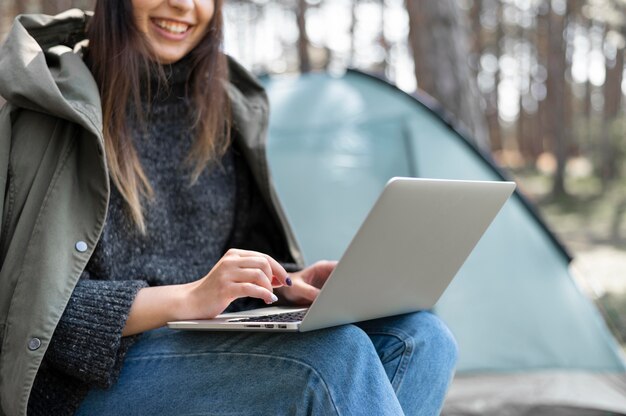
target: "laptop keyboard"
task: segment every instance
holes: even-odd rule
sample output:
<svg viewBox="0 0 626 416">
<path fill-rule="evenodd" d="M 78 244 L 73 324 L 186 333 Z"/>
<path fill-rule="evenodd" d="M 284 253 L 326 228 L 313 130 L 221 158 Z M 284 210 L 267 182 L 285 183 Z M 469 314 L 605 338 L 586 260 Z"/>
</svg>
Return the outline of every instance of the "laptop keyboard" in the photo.
<svg viewBox="0 0 626 416">
<path fill-rule="evenodd" d="M 301 310 L 303 311 L 283 313 L 279 314 L 265 315 L 255 317 L 231 320 L 230 322 L 298 322 L 302 320 L 307 311 L 308 310 Z"/>
</svg>

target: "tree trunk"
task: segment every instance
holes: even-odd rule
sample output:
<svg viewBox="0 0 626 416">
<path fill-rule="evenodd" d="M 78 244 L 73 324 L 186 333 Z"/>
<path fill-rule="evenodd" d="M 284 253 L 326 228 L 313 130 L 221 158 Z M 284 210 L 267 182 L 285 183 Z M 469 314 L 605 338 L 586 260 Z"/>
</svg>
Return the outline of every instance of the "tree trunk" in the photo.
<svg viewBox="0 0 626 416">
<path fill-rule="evenodd" d="M 593 86 L 591 83 L 589 75 L 591 71 L 591 59 L 587 59 L 585 89 L 585 93 L 583 107 L 584 120 L 585 120 L 584 136 L 582 142 L 587 152 L 592 154 L 593 142 L 591 138 L 592 134 L 592 124 L 593 120 L 592 103 L 592 90 Z M 589 40 L 589 48 L 587 52 L 589 58 L 589 55 L 593 49 L 591 42 L 591 32 L 593 24 L 591 19 L 586 19 L 585 24 L 586 36 Z"/>
<path fill-rule="evenodd" d="M 548 57 L 550 54 L 548 38 L 550 29 L 550 1 L 545 1 L 539 4 L 537 12 L 537 21 L 536 26 L 535 41 L 537 53 L 537 64 L 547 69 L 548 65 Z M 538 110 L 535 116 L 537 128 L 537 132 L 536 137 L 533 143 L 534 152 L 539 155 L 543 153 L 551 146 L 549 126 L 550 120 L 549 115 L 551 110 L 549 101 L 547 96 L 538 102 Z M 545 89 L 548 88 L 547 78 L 544 82 Z"/>
<path fill-rule="evenodd" d="M 470 49 L 468 42 L 469 32 L 466 16 L 462 13 L 456 0 L 405 0 L 409 16 L 409 39 L 415 63 L 415 71 L 418 87 L 437 99 L 444 108 L 455 116 L 460 122 L 473 136 L 474 143 L 485 151 L 489 150 L 489 141 L 484 114 L 481 107 L 476 81 L 467 61 Z"/>
<path fill-rule="evenodd" d="M 51 15 L 55 15 L 59 13 L 72 7 L 73 0 L 42 0 L 42 13 Z"/>
<path fill-rule="evenodd" d="M 550 14 L 549 27 L 549 36 L 550 54 L 548 58 L 548 97 L 549 108 L 553 110 L 550 126 L 550 134 L 554 155 L 556 159 L 556 170 L 553 181 L 552 194 L 555 198 L 566 195 L 564 183 L 565 164 L 567 160 L 568 141 L 565 132 L 565 90 L 566 86 L 565 75 L 566 68 L 565 45 L 563 36 L 567 19 L 568 8 L 564 15 L 557 14 L 553 9 Z"/>
<path fill-rule="evenodd" d="M 500 40 L 503 36 L 502 21 L 502 4 L 498 0 L 494 5 L 483 0 L 474 0 L 470 13 L 471 23 L 473 35 L 472 50 L 472 54 L 477 70 L 480 71 L 480 60 L 486 48 L 492 52 L 499 61 L 500 55 Z M 492 152 L 501 150 L 502 146 L 498 108 L 498 86 L 500 82 L 500 70 L 498 65 L 494 77 L 494 90 L 484 95 L 486 104 L 485 109 L 485 115 L 490 143 L 490 149 Z M 483 36 L 483 27 L 481 21 L 481 16 L 484 7 L 489 7 L 491 6 L 496 7 L 497 21 L 497 27 L 495 36 Z M 491 39 L 491 42 L 486 43 L 486 39 Z"/>
<path fill-rule="evenodd" d="M 495 81 L 493 95 L 493 107 L 487 110 L 487 118 L 489 129 L 489 133 L 491 148 L 492 151 L 502 150 L 503 148 L 502 132 L 500 124 L 499 111 L 499 87 L 501 80 L 501 72 L 499 63 L 501 56 L 501 41 L 504 36 L 504 30 L 502 20 L 502 4 L 499 0 L 497 3 L 497 23 L 496 36 L 494 44 L 494 50 L 495 56 L 498 61 L 497 69 L 494 75 Z"/>
<path fill-rule="evenodd" d="M 471 7 L 470 12 L 470 17 L 472 37 L 471 50 L 477 61 L 479 60 L 482 53 L 483 47 L 482 31 L 482 27 L 480 19 L 481 14 L 483 5 L 483 0 L 474 0 Z"/>
<path fill-rule="evenodd" d="M 305 17 L 307 8 L 307 4 L 306 0 L 298 0 L 298 5 L 296 14 L 297 22 L 297 26 L 299 31 L 298 42 L 298 51 L 300 66 L 300 72 L 305 73 L 310 72 L 311 66 L 308 50 L 309 42 L 306 30 L 306 21 Z"/>
<path fill-rule="evenodd" d="M 387 7 L 384 0 L 380 0 L 380 26 L 381 24 L 379 39 L 379 43 L 384 51 L 384 58 L 381 64 L 381 73 L 387 77 L 387 70 L 389 66 L 391 45 L 387 40 L 385 28 L 386 22 L 386 11 Z"/>
<path fill-rule="evenodd" d="M 74 0 L 73 3 L 73 7 L 76 7 L 85 10 L 93 10 L 95 4 L 95 0 Z"/>
<path fill-rule="evenodd" d="M 358 0 L 352 0 L 350 8 L 351 13 L 351 17 L 349 33 L 350 39 L 350 44 L 349 67 L 355 67 L 356 42 L 355 37 L 356 22 L 357 22 L 356 12 L 358 7 Z"/>
<path fill-rule="evenodd" d="M 616 245 L 623 243 L 621 233 L 621 225 L 623 221 L 624 217 L 626 213 L 626 198 L 622 198 L 617 204 L 614 209 L 612 214 L 610 234 L 611 236 L 611 243 Z"/>
<path fill-rule="evenodd" d="M 16 2 L 13 0 L 0 0 L 0 42 L 1 44 L 8 33 L 11 27 L 14 17 L 18 12 L 18 8 Z"/>
<path fill-rule="evenodd" d="M 603 123 L 601 141 L 601 178 L 605 186 L 617 176 L 617 171 L 616 150 L 613 141 L 613 131 L 612 127 L 620 113 L 622 94 L 621 86 L 623 77 L 624 63 L 624 45 L 615 45 L 617 48 L 615 60 L 607 62 L 606 69 L 606 77 L 604 87 L 604 100 Z"/>
<path fill-rule="evenodd" d="M 519 110 L 517 122 L 517 148 L 524 161 L 533 159 L 532 144 L 529 135 L 529 128 L 528 117 L 524 107 L 524 102 L 530 94 L 530 88 L 531 78 L 530 74 L 531 68 L 531 51 L 528 30 L 520 25 L 518 28 L 518 39 L 519 51 L 517 54 L 517 59 L 519 70 L 519 84 L 518 88 L 519 92 L 519 100 L 518 104 Z M 527 14 L 528 12 L 518 8 L 518 13 L 522 13 Z"/>
</svg>

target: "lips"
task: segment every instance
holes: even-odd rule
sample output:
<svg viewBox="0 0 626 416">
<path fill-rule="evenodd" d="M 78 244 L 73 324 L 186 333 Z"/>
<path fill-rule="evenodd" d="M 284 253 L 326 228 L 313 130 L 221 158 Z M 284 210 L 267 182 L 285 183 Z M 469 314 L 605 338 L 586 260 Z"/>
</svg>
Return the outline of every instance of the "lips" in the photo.
<svg viewBox="0 0 626 416">
<path fill-rule="evenodd" d="M 151 21 L 159 28 L 164 31 L 172 34 L 173 35 L 181 35 L 187 32 L 192 26 L 188 24 L 183 22 L 167 19 L 157 18 L 152 18 Z"/>
</svg>

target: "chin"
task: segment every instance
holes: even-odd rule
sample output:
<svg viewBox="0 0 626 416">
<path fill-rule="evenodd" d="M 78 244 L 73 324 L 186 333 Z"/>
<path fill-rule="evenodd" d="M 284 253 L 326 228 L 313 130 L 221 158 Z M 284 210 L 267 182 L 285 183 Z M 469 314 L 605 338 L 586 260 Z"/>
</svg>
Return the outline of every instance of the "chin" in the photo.
<svg viewBox="0 0 626 416">
<path fill-rule="evenodd" d="M 156 59 L 159 63 L 164 64 L 171 64 L 176 62 L 180 60 L 191 51 L 179 49 L 171 49 L 159 44 L 153 44 L 152 47 L 155 53 Z"/>
<path fill-rule="evenodd" d="M 171 64 L 176 62 L 183 58 L 186 54 L 167 55 L 157 54 L 157 59 L 159 63 L 164 64 Z"/>
</svg>

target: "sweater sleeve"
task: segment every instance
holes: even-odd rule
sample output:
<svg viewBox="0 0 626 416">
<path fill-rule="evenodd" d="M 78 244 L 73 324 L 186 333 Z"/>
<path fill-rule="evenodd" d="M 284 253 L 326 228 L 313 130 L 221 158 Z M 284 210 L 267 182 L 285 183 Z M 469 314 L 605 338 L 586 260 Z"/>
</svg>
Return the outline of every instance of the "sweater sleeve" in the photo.
<svg viewBox="0 0 626 416">
<path fill-rule="evenodd" d="M 122 337 L 122 331 L 127 320 L 130 308 L 139 290 L 148 286 L 147 282 L 138 280 L 122 281 L 109 281 L 80 279 L 56 328 L 46 354 L 46 361 L 53 367 L 94 387 L 106 388 L 114 384 L 119 375 L 125 354 L 134 341 L 136 337 Z"/>
</svg>

